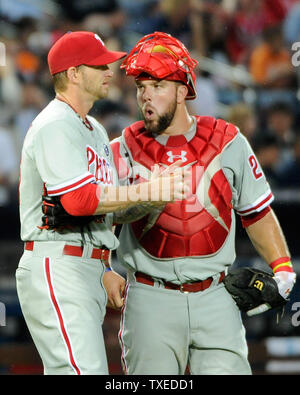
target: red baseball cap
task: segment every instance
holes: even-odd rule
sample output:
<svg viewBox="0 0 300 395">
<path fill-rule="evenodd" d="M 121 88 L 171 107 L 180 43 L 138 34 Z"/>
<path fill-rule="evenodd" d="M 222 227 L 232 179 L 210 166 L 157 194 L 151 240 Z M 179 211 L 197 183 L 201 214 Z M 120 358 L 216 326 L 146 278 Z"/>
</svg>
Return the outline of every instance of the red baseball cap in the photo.
<svg viewBox="0 0 300 395">
<path fill-rule="evenodd" d="M 54 43 L 48 54 L 48 64 L 51 75 L 67 70 L 70 67 L 75 67 L 80 65 L 99 66 L 112 63 L 126 56 L 127 52 L 109 51 L 100 37 L 96 33 L 85 31 L 78 31 L 76 32 L 69 32 L 65 34 Z"/>
</svg>

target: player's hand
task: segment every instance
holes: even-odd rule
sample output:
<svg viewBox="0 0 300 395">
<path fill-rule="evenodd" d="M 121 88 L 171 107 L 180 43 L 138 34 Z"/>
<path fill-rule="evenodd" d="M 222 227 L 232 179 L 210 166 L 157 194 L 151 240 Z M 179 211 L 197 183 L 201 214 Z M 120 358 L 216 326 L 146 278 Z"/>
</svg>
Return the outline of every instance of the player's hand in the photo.
<svg viewBox="0 0 300 395">
<path fill-rule="evenodd" d="M 157 163 L 155 166 L 151 176 L 150 183 L 151 190 L 150 197 L 151 201 L 156 200 L 158 204 L 173 202 L 177 200 L 184 200 L 189 196 L 190 192 L 190 181 L 191 183 L 190 171 L 186 169 L 181 167 L 182 161 L 180 160 L 165 168 L 161 169 Z"/>
<path fill-rule="evenodd" d="M 292 272 L 282 271 L 280 271 L 275 273 L 273 278 L 277 283 L 279 293 L 283 298 L 287 299 L 291 292 L 296 281 L 296 273 Z"/>
<path fill-rule="evenodd" d="M 293 272 L 280 271 L 282 272 L 277 272 L 273 277 L 277 284 L 279 293 L 284 299 L 288 299 L 289 296 L 292 290 L 296 280 L 296 274 Z M 272 307 L 266 303 L 263 304 L 253 309 L 248 311 L 247 314 L 249 316 L 257 315 L 269 310 Z"/>
<path fill-rule="evenodd" d="M 124 301 L 125 280 L 122 276 L 112 270 L 104 273 L 103 278 L 103 284 L 107 293 L 108 300 L 107 303 L 107 307 L 119 310 L 122 308 Z"/>
<path fill-rule="evenodd" d="M 281 298 L 288 299 L 289 296 L 292 290 L 296 280 L 296 273 L 292 272 L 281 271 L 274 274 L 273 278 L 276 282 L 278 287 L 278 292 L 283 297 Z M 265 303 L 253 309 L 248 311 L 246 315 L 251 316 L 262 313 L 270 309 L 271 307 L 269 304 Z"/>
</svg>

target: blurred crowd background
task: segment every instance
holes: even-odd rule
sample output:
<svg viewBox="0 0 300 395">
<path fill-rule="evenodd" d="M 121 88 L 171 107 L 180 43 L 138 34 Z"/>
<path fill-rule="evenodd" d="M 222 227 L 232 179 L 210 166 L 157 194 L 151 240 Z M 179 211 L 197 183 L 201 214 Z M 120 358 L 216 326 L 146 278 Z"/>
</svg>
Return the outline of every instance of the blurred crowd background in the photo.
<svg viewBox="0 0 300 395">
<path fill-rule="evenodd" d="M 6 322 L 0 329 L 0 374 L 42 374 L 41 363 L 24 323 L 16 295 L 14 275 L 23 247 L 19 234 L 18 197 L 19 164 L 23 140 L 32 121 L 54 96 L 51 77 L 47 65 L 47 53 L 52 44 L 67 31 L 86 30 L 98 33 L 110 49 L 129 51 L 143 35 L 158 31 L 170 33 L 182 41 L 199 62 L 196 84 L 198 97 L 187 103 L 192 114 L 220 117 L 237 125 L 250 142 L 271 185 L 275 196 L 273 207 L 278 216 L 290 247 L 296 273 L 300 272 L 299 210 L 300 206 L 300 57 L 300 1 L 289 0 L 33 0 L 0 0 L 0 246 L 0 300 L 6 307 Z M 294 292 L 279 323 L 277 323 L 275 311 L 251 318 L 243 317 L 247 332 L 250 359 L 254 374 L 300 374 L 300 345 L 297 309 L 300 309 L 300 292 L 298 280 Z M 133 81 L 114 63 L 114 77 L 108 98 L 95 104 L 91 112 L 106 128 L 111 139 L 119 135 L 124 127 L 139 119 Z M 108 310 L 104 326 L 110 370 L 111 374 L 122 374 L 118 341 L 119 313 Z M 237 239 L 236 243 L 238 258 L 235 264 L 263 266 L 238 221 Z M 121 271 L 114 256 L 115 269 Z"/>
</svg>

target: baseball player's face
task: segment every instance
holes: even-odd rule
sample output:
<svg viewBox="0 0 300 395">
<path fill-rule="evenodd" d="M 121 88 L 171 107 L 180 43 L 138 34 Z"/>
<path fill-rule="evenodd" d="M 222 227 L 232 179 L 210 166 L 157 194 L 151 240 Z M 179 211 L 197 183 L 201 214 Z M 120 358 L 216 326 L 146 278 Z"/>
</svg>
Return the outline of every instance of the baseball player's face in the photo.
<svg viewBox="0 0 300 395">
<path fill-rule="evenodd" d="M 103 66 L 85 66 L 81 68 L 82 76 L 82 89 L 94 99 L 92 100 L 97 100 L 102 99 L 107 97 L 109 90 L 109 82 L 113 75 L 113 73 L 106 64 Z"/>
<path fill-rule="evenodd" d="M 136 80 L 137 92 L 137 99 L 138 105 L 142 113 L 144 120 L 146 129 L 151 132 L 157 134 L 163 133 L 171 124 L 177 109 L 177 83 L 173 81 L 161 80 Z"/>
</svg>

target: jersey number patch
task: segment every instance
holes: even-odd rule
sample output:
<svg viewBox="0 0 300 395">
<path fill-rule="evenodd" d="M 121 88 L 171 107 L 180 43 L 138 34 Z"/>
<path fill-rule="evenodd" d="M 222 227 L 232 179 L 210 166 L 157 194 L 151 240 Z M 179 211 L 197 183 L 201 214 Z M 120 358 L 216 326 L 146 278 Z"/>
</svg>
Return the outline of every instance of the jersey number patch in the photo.
<svg viewBox="0 0 300 395">
<path fill-rule="evenodd" d="M 250 166 L 252 170 L 253 176 L 254 174 L 255 179 L 258 179 L 262 177 L 263 175 L 263 174 L 257 161 L 257 160 L 254 155 L 250 155 L 248 159 Z"/>
</svg>

